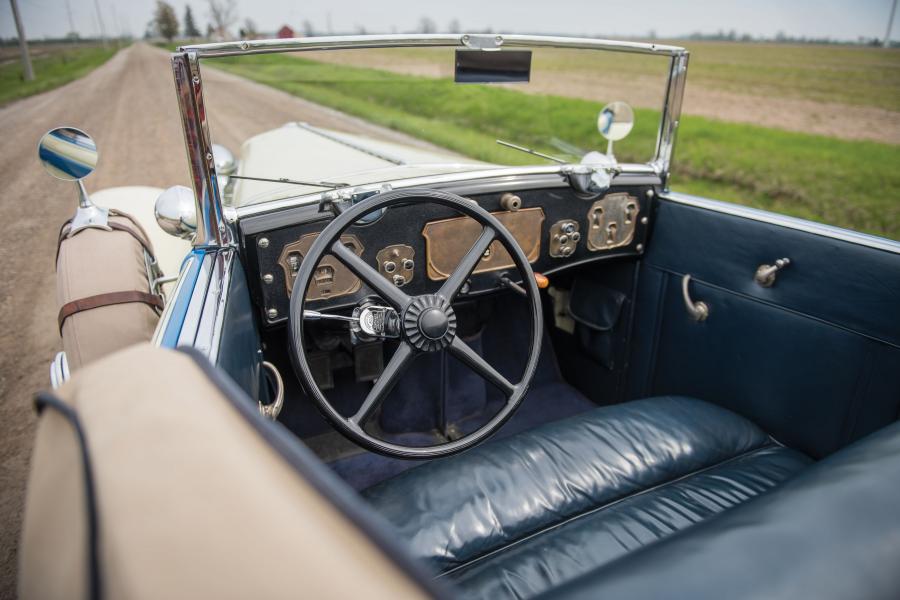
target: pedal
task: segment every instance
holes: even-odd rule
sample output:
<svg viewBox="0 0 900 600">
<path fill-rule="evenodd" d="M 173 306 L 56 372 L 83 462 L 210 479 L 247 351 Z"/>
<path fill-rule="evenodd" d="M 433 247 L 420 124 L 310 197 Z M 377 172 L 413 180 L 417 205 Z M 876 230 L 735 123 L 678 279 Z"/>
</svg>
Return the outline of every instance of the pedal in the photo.
<svg viewBox="0 0 900 600">
<path fill-rule="evenodd" d="M 383 354 L 383 343 L 379 342 L 365 343 L 356 345 L 353 352 L 356 382 L 367 382 L 372 381 L 380 377 L 384 369 Z"/>
<path fill-rule="evenodd" d="M 315 352 L 308 355 L 309 366 L 314 380 L 321 390 L 329 390 L 334 388 L 334 383 L 330 352 Z"/>
</svg>

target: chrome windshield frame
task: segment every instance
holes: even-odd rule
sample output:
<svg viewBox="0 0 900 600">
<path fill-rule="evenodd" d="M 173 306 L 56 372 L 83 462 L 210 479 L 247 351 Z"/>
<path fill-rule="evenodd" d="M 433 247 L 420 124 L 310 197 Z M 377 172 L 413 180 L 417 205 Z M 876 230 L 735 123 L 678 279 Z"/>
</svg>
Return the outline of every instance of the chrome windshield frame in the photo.
<svg viewBox="0 0 900 600">
<path fill-rule="evenodd" d="M 401 34 L 385 35 L 336 36 L 282 39 L 250 40 L 182 46 L 172 56 L 173 70 L 197 210 L 197 231 L 193 243 L 196 248 L 215 248 L 234 244 L 220 194 L 204 100 L 200 64 L 202 58 L 272 53 L 349 49 L 407 47 L 437 47 L 464 48 L 494 51 L 509 47 L 582 49 L 665 56 L 670 58 L 668 77 L 658 133 L 655 155 L 647 166 L 660 177 L 663 187 L 667 187 L 681 111 L 689 54 L 683 47 L 649 43 L 555 36 L 462 34 Z M 499 167 L 491 171 L 521 172 L 522 167 Z M 274 210 L 273 206 L 264 203 L 250 212 Z M 232 219 L 241 215 L 239 210 L 228 212 Z M 483 177 L 484 173 L 472 172 L 469 177 Z"/>
</svg>

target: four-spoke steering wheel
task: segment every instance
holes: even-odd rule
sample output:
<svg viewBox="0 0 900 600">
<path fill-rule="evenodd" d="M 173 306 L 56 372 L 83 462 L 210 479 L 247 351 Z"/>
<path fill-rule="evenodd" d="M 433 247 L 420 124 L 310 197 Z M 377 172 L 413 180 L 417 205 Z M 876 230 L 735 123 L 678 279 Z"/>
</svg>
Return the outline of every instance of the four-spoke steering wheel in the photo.
<svg viewBox="0 0 900 600">
<path fill-rule="evenodd" d="M 498 429 L 518 407 L 526 393 L 537 366 L 542 336 L 542 315 L 539 295 L 533 272 L 525 255 L 513 236 L 496 218 L 476 204 L 455 194 L 429 189 L 407 189 L 382 193 L 364 200 L 338 215 L 318 236 L 303 260 L 293 287 L 290 305 L 290 338 L 297 374 L 322 413 L 337 430 L 359 445 L 382 454 L 404 458 L 435 458 L 464 450 L 484 440 Z M 399 338 L 399 345 L 356 413 L 348 417 L 342 415 L 331 405 L 314 380 L 305 350 L 304 311 L 306 292 L 318 264 L 327 253 L 337 258 L 390 306 L 379 312 L 379 326 L 384 327 L 383 319 L 389 318 Z M 365 430 L 365 425 L 418 354 L 447 351 L 504 393 L 507 402 L 490 420 L 472 433 L 448 442 L 426 447 L 405 446 L 377 438 Z M 340 241 L 343 232 L 369 213 L 411 202 L 429 202 L 449 207 L 479 222 L 483 227 L 476 241 L 435 294 L 408 295 Z M 456 318 L 452 304 L 495 238 L 504 246 L 520 273 L 530 306 L 531 330 L 529 353 L 522 378 L 518 383 L 511 383 L 456 334 Z"/>
</svg>

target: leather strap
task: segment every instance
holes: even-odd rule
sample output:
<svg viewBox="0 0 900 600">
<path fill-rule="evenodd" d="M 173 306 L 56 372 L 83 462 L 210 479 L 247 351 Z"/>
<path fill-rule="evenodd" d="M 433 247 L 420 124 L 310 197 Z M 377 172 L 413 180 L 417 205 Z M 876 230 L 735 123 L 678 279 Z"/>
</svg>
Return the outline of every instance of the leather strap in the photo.
<svg viewBox="0 0 900 600">
<path fill-rule="evenodd" d="M 126 232 L 139 242 L 149 255 L 153 261 L 156 261 L 152 246 L 145 231 L 138 222 L 128 215 L 124 213 L 110 209 L 110 216 L 120 217 L 126 219 L 132 223 L 136 228 L 133 228 L 121 223 L 110 220 L 107 224 L 112 230 Z M 71 219 L 64 223 L 59 232 L 56 257 L 58 263 L 59 252 L 62 242 L 70 236 L 71 224 Z"/>
<path fill-rule="evenodd" d="M 80 312 L 111 305 L 140 302 L 160 310 L 164 309 L 164 303 L 160 296 L 138 291 L 120 291 L 100 294 L 72 301 L 62 306 L 58 315 L 58 323 L 61 335 L 64 322 L 68 317 Z"/>
</svg>

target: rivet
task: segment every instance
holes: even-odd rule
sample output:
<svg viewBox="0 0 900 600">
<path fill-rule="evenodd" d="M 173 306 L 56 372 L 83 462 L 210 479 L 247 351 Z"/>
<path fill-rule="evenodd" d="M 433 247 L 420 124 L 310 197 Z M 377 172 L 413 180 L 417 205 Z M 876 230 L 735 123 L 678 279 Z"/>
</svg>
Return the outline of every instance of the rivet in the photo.
<svg viewBox="0 0 900 600">
<path fill-rule="evenodd" d="M 641 218 L 641 224 L 645 225 L 649 223 L 648 217 L 645 216 Z"/>
<path fill-rule="evenodd" d="M 638 252 L 642 252 L 644 248 L 642 244 L 638 244 L 636 247 L 636 251 Z"/>
<path fill-rule="evenodd" d="M 209 161 L 213 160 L 213 154 L 210 152 L 209 151 L 206 155 L 206 159 Z"/>
<path fill-rule="evenodd" d="M 265 274 L 264 274 L 262 278 L 264 283 L 269 284 L 273 283 L 274 279 L 273 275 L 269 273 Z"/>
<path fill-rule="evenodd" d="M 467 34 L 462 36 L 462 40 L 465 44 L 466 43 L 470 40 L 470 36 Z"/>
<path fill-rule="evenodd" d="M 277 309 L 273 308 L 271 308 L 267 310 L 267 315 L 269 319 L 273 319 L 277 318 L 278 314 L 278 313 Z"/>
<path fill-rule="evenodd" d="M 245 50 L 249 49 L 249 45 L 247 42 L 243 42 L 241 45 L 241 49 Z"/>
<path fill-rule="evenodd" d="M 269 242 L 268 238 L 263 237 L 258 240 L 258 246 L 261 248 L 268 248 L 269 244 Z"/>
<path fill-rule="evenodd" d="M 649 190 L 648 190 L 646 194 L 648 198 L 652 198 L 655 194 L 653 190 L 651 189 Z"/>
</svg>

